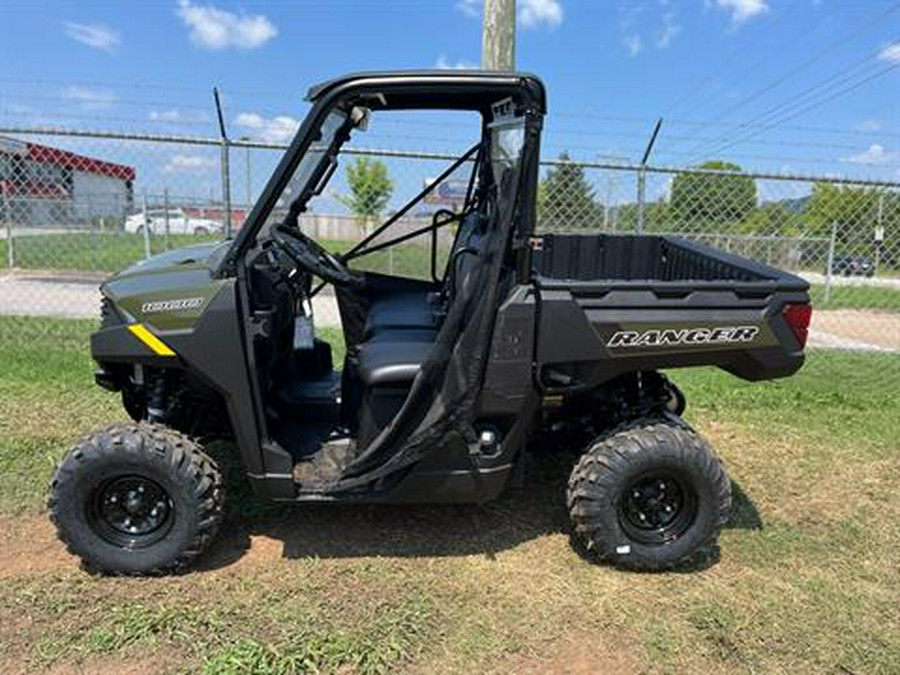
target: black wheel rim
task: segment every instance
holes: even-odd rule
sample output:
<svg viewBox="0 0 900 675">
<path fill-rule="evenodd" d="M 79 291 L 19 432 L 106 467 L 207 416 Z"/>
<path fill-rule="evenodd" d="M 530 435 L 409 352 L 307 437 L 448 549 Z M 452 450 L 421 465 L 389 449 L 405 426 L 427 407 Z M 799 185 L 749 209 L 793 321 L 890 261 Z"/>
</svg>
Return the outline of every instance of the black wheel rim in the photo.
<svg viewBox="0 0 900 675">
<path fill-rule="evenodd" d="M 168 533 L 174 519 L 174 505 L 168 493 L 156 482 L 143 476 L 130 475 L 115 478 L 105 482 L 95 492 L 88 514 L 91 527 L 107 542 L 125 548 L 142 548 L 157 542 Z"/>
<path fill-rule="evenodd" d="M 631 482 L 621 496 L 618 507 L 620 524 L 630 538 L 639 543 L 650 545 L 663 545 L 671 543 L 682 537 L 694 522 L 697 512 L 697 495 L 685 480 L 676 475 L 659 472 L 642 476 Z"/>
</svg>

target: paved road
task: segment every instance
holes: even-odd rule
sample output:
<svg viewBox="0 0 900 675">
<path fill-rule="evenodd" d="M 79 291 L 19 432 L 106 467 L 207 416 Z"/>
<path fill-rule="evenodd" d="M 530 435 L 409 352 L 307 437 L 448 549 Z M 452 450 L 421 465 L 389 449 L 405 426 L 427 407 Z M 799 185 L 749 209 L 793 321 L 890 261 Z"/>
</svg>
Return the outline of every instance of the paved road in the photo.
<svg viewBox="0 0 900 675">
<path fill-rule="evenodd" d="M 848 277 L 833 275 L 832 280 L 832 286 L 856 286 L 879 287 L 900 290 L 900 277 L 872 277 L 856 276 Z M 812 284 L 826 284 L 826 278 L 824 274 L 812 272 L 802 272 L 797 274 Z"/>
<path fill-rule="evenodd" d="M 0 314 L 73 318 L 92 318 L 97 317 L 100 299 L 97 280 L 82 280 L 24 275 L 0 275 Z M 900 348 L 894 346 L 895 341 L 879 344 L 866 339 L 866 323 L 884 316 L 873 314 L 869 317 L 864 311 L 854 310 L 856 314 L 852 317 L 839 316 L 837 312 L 814 312 L 809 341 L 811 347 L 880 352 L 900 352 Z M 340 318 L 336 301 L 333 294 L 323 292 L 315 297 L 313 303 L 316 325 L 320 327 L 340 327 Z M 887 329 L 894 332 L 893 322 Z"/>
<path fill-rule="evenodd" d="M 885 347 L 824 331 L 814 329 L 810 331 L 807 344 L 811 348 L 827 348 L 854 351 L 895 353 L 900 352 L 897 348 Z"/>
</svg>

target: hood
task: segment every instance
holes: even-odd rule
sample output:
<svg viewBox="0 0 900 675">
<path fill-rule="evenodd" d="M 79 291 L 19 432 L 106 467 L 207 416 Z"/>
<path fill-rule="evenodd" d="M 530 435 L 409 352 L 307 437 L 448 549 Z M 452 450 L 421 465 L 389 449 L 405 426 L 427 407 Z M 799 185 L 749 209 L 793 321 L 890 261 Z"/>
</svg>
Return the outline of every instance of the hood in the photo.
<svg viewBox="0 0 900 675">
<path fill-rule="evenodd" d="M 208 270 L 216 267 L 230 246 L 231 241 L 222 241 L 189 246 L 165 252 L 138 262 L 114 275 L 111 280 L 164 271 L 204 268 Z"/>
<path fill-rule="evenodd" d="M 190 328 L 203 313 L 213 298 L 229 280 L 213 278 L 211 273 L 228 250 L 230 241 L 191 246 L 157 255 L 131 266 L 108 279 L 101 287 L 102 294 L 110 301 L 117 312 L 128 322 L 144 322 L 156 329 L 169 330 Z"/>
</svg>

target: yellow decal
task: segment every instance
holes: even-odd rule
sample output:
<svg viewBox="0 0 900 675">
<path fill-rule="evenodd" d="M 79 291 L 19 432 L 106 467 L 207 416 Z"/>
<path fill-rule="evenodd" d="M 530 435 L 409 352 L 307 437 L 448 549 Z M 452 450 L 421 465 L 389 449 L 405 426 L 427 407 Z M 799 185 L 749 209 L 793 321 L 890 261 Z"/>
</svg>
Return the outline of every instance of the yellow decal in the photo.
<svg viewBox="0 0 900 675">
<path fill-rule="evenodd" d="M 159 338 L 152 333 L 141 323 L 129 325 L 129 330 L 155 353 L 160 356 L 176 356 L 175 352 Z"/>
</svg>

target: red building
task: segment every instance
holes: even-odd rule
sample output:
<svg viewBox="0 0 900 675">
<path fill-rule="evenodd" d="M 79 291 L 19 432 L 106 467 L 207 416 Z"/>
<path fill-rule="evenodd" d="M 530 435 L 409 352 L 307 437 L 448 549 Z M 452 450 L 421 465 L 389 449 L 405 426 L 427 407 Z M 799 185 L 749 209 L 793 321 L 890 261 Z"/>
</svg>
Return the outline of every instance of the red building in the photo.
<svg viewBox="0 0 900 675">
<path fill-rule="evenodd" d="M 0 218 L 7 218 L 16 223 L 33 226 L 66 226 L 92 223 L 104 218 L 115 218 L 120 222 L 133 207 L 133 185 L 136 173 L 133 167 L 81 155 L 57 148 L 0 137 Z"/>
</svg>

